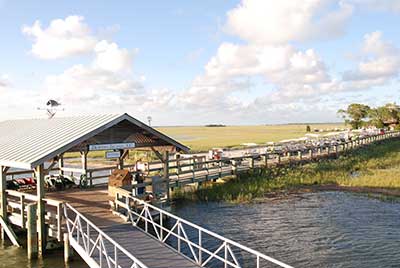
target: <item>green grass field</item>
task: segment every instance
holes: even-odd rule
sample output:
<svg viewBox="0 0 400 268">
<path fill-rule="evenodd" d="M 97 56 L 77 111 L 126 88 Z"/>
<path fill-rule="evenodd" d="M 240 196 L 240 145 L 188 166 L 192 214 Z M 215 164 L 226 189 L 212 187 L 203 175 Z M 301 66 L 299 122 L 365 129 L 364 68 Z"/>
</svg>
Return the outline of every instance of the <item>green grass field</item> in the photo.
<svg viewBox="0 0 400 268">
<path fill-rule="evenodd" d="M 303 137 L 306 133 L 306 124 L 296 124 L 291 125 L 245 126 L 208 127 L 200 126 L 194 126 L 160 127 L 155 129 L 177 140 L 183 144 L 190 147 L 192 152 L 208 151 L 209 149 L 217 147 L 229 148 L 234 147 L 240 147 L 240 144 L 245 143 L 251 143 L 264 144 L 267 142 L 275 142 L 288 139 Z M 315 129 L 325 129 L 344 128 L 344 124 L 313 124 L 315 125 L 310 125 L 312 130 Z M 104 151 L 100 151 L 96 152 L 90 152 L 88 156 L 92 158 L 100 158 L 104 157 L 105 153 Z M 65 156 L 73 159 L 79 157 L 79 153 L 70 153 Z M 143 156 L 139 151 L 137 154 L 133 153 L 130 154 L 131 158 L 136 157 L 143 158 Z"/>
<path fill-rule="evenodd" d="M 228 179 L 224 182 L 216 184 L 206 185 L 196 191 L 190 192 L 177 192 L 175 197 L 192 200 L 213 201 L 224 201 L 238 203 L 251 201 L 255 199 L 262 198 L 274 192 L 284 192 L 291 189 L 296 189 L 300 187 L 312 187 L 328 185 L 336 185 L 345 189 L 356 188 L 356 190 L 362 188 L 368 188 L 367 192 L 374 193 L 374 189 L 387 189 L 392 191 L 391 195 L 400 196 L 400 141 L 398 140 L 384 142 L 380 144 L 374 144 L 362 149 L 357 150 L 347 155 L 343 155 L 334 160 L 326 160 L 297 167 L 271 168 L 263 171 L 263 174 L 251 174 L 248 176 L 243 176 L 239 179 Z"/>
<path fill-rule="evenodd" d="M 192 151 L 196 152 L 201 151 L 206 151 L 214 147 L 236 147 L 243 143 L 251 143 L 264 144 L 267 142 L 276 142 L 282 140 L 303 137 L 306 133 L 306 125 L 301 124 L 297 125 L 293 125 L 241 126 L 212 127 L 196 126 L 168 127 L 161 127 L 156 129 L 190 147 Z M 311 129 L 330 129 L 338 127 L 343 128 L 344 124 L 317 124 L 311 125 Z"/>
</svg>

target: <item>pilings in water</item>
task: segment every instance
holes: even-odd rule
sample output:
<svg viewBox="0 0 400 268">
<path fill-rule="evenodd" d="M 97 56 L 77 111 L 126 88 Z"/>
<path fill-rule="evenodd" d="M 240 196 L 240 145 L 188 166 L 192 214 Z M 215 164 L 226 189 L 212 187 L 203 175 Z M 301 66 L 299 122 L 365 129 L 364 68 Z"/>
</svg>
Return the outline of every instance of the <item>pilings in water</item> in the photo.
<svg viewBox="0 0 400 268">
<path fill-rule="evenodd" d="M 32 259 L 36 257 L 38 252 L 37 228 L 36 224 L 37 206 L 36 204 L 35 204 L 31 204 L 27 206 L 27 254 L 29 259 Z"/>
</svg>

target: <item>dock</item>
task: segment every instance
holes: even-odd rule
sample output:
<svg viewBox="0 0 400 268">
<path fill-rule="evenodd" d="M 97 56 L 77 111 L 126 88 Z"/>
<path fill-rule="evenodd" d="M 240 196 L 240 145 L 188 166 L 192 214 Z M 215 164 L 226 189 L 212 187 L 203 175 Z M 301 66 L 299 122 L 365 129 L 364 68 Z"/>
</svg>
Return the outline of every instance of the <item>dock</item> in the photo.
<svg viewBox="0 0 400 268">
<path fill-rule="evenodd" d="M 185 268 L 200 267 L 191 261 L 172 250 L 134 226 L 112 212 L 110 208 L 108 192 L 106 187 L 96 187 L 84 191 L 76 190 L 52 193 L 48 194 L 49 198 L 64 202 L 69 204 L 81 214 L 112 239 L 120 246 L 130 253 L 143 263 L 146 267 L 163 268 L 175 267 L 180 268 Z M 121 258 L 119 265 L 122 267 L 128 267 L 128 259 Z M 80 253 L 82 258 L 88 258 L 86 252 Z M 109 244 L 108 253 L 114 250 Z"/>
<path fill-rule="evenodd" d="M 263 150 L 248 152 L 239 150 L 235 156 L 218 159 L 208 159 L 203 155 L 178 158 L 179 152 L 187 153 L 189 148 L 126 114 L 116 115 L 6 121 L 0 123 L 0 208 L 2 236 L 13 234 L 9 231 L 16 226 L 27 231 L 27 258 L 41 257 L 45 255 L 46 244 L 50 239 L 64 244 L 66 263 L 72 250 L 76 251 L 91 268 L 199 267 L 234 268 L 247 267 L 292 267 L 287 264 L 172 214 L 154 202 L 158 199 L 170 200 L 170 195 L 175 189 L 189 185 L 200 185 L 204 182 L 211 182 L 228 176 L 237 177 L 248 172 L 258 172 L 276 166 L 296 165 L 325 158 L 334 157 L 365 146 L 386 140 L 400 138 L 400 131 L 394 131 L 297 150 L 274 152 Z M 148 151 L 154 154 L 159 160 L 147 164 L 143 172 L 144 180 L 125 188 L 117 186 L 111 195 L 107 188 L 101 185 L 107 184 L 109 175 L 116 169 L 129 173 L 135 165 L 126 163 L 126 158 L 132 150 Z M 68 175 L 77 179 L 81 188 L 63 190 L 49 187 L 45 179 L 49 174 L 61 178 Z M 88 152 L 99 150 L 106 151 L 115 161 L 115 165 L 92 168 L 88 163 Z M 19 176 L 35 177 L 36 181 L 34 191 L 26 192 L 7 189 L 8 181 Z M 80 153 L 81 167 L 68 167 L 64 158 L 66 153 Z M 150 188 L 155 196 L 159 195 L 163 197 L 145 201 L 138 196 L 138 188 Z"/>
</svg>

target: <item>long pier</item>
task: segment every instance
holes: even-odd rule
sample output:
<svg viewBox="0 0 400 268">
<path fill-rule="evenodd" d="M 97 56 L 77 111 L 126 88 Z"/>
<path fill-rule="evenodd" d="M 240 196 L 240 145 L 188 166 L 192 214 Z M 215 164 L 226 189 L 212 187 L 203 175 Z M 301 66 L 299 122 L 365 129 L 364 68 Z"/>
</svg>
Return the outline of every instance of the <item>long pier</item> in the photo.
<svg viewBox="0 0 400 268">
<path fill-rule="evenodd" d="M 385 134 L 366 137 L 356 140 L 302 150 L 279 153 L 264 152 L 247 154 L 218 160 L 207 160 L 197 157 L 173 159 L 163 162 L 155 162 L 147 164 L 148 179 L 142 184 L 133 185 L 133 192 L 122 189 L 117 190 L 115 198 L 110 198 L 106 189 L 98 186 L 84 190 L 77 189 L 61 192 L 50 192 L 42 200 L 45 212 L 44 219 L 48 237 L 65 243 L 67 249 L 70 246 L 88 263 L 89 267 L 208 267 L 243 267 L 243 261 L 251 263 L 245 267 L 291 267 L 288 265 L 178 217 L 162 209 L 135 197 L 134 188 L 165 184 L 169 190 L 189 184 L 213 180 L 227 176 L 236 176 L 243 172 L 258 168 L 267 168 L 271 166 L 312 161 L 341 154 L 377 142 L 400 137 L 400 132 L 390 132 Z M 37 214 L 37 196 L 12 190 L 6 190 L 8 221 L 28 231 L 28 257 L 38 251 L 35 245 Z M 108 178 L 108 173 L 116 166 L 97 169 L 85 170 L 91 175 L 90 180 Z M 6 176 L 14 176 L 13 172 L 8 172 Z"/>
<path fill-rule="evenodd" d="M 147 174 L 145 182 L 133 186 L 134 188 L 150 186 L 154 183 L 161 184 L 163 183 L 173 190 L 188 184 L 207 182 L 228 176 L 236 176 L 242 172 L 254 169 L 261 168 L 265 169 L 270 167 L 294 164 L 305 163 L 325 158 L 334 157 L 368 145 L 386 140 L 400 137 L 400 131 L 392 131 L 381 135 L 376 135 L 365 137 L 355 140 L 340 142 L 334 144 L 319 146 L 315 146 L 302 150 L 295 150 L 280 152 L 266 152 L 266 147 L 260 146 L 247 149 L 238 149 L 233 153 L 238 156 L 231 157 L 227 157 L 217 160 L 207 160 L 204 154 L 193 155 L 193 157 L 174 159 L 170 159 L 164 162 L 148 162 L 144 171 Z M 91 186 L 97 181 L 105 180 L 111 172 L 117 166 L 107 166 L 105 167 L 88 169 L 90 184 Z M 124 165 L 125 168 L 135 167 L 133 165 Z"/>
</svg>

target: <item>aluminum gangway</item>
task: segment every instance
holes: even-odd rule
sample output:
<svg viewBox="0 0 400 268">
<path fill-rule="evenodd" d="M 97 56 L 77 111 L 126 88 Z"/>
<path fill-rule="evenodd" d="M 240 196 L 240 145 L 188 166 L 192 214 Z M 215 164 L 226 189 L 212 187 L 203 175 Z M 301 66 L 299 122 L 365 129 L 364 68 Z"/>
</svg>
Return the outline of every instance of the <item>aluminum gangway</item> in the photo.
<svg viewBox="0 0 400 268">
<path fill-rule="evenodd" d="M 114 211 L 110 211 L 110 202 L 106 190 L 92 190 L 83 193 L 79 192 L 65 194 L 57 197 L 65 200 L 64 215 L 67 227 L 68 240 L 71 246 L 91 268 L 143 268 L 147 267 L 162 268 L 222 267 L 229 268 L 252 267 L 256 268 L 267 267 L 278 267 L 291 268 L 291 266 L 249 248 L 190 222 L 133 196 L 127 191 L 120 189 L 112 202 Z M 93 206 L 94 201 L 98 204 L 100 199 L 104 201 L 101 205 Z"/>
</svg>

